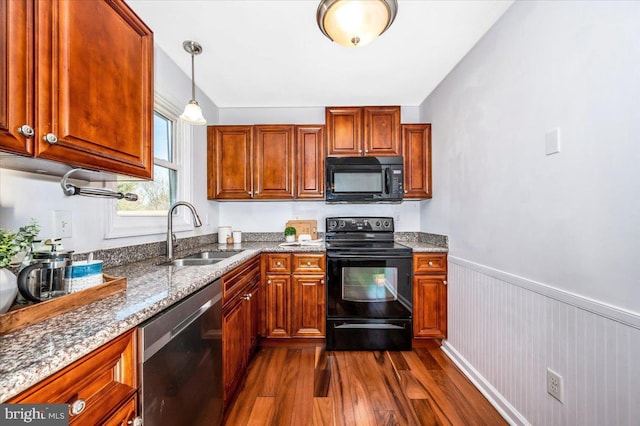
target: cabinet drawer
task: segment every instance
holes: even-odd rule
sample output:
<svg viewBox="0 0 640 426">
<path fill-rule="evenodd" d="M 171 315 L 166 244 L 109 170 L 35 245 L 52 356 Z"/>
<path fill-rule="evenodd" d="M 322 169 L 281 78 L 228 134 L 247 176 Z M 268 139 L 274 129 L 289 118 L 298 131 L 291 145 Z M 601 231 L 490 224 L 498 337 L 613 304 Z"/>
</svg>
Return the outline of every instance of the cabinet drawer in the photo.
<svg viewBox="0 0 640 426">
<path fill-rule="evenodd" d="M 277 253 L 279 254 L 266 254 L 266 268 L 267 272 L 274 273 L 287 273 L 291 271 L 291 255 L 289 254 Z"/>
<path fill-rule="evenodd" d="M 316 273 L 325 271 L 325 256 L 322 254 L 293 254 L 293 273 Z"/>
<path fill-rule="evenodd" d="M 224 275 L 222 279 L 223 297 L 223 306 L 225 305 L 233 299 L 235 295 L 246 289 L 248 285 L 255 281 L 259 281 L 260 273 L 260 258 L 257 257 L 242 264 L 230 272 Z"/>
<path fill-rule="evenodd" d="M 31 388 L 9 401 L 11 403 L 63 403 L 70 404 L 70 424 L 99 424 L 124 401 L 135 395 L 137 385 L 136 370 L 136 336 L 133 330 L 107 344 Z M 74 405 L 78 408 L 85 406 L 78 414 L 71 414 L 71 410 Z"/>
<path fill-rule="evenodd" d="M 447 254 L 414 254 L 414 264 L 413 266 L 414 274 L 427 273 L 438 273 L 447 271 Z"/>
</svg>

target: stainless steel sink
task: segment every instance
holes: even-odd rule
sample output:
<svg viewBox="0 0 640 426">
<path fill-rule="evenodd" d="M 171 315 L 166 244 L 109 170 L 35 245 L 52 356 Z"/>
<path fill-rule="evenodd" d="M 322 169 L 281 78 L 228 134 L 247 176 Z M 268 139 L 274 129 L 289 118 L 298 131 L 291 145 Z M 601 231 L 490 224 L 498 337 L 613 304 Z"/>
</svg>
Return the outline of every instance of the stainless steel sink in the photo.
<svg viewBox="0 0 640 426">
<path fill-rule="evenodd" d="M 206 251 L 204 252 L 197 253 L 185 257 L 185 259 L 216 259 L 221 260 L 235 255 L 241 253 L 241 251 Z"/>
<path fill-rule="evenodd" d="M 241 253 L 241 251 L 205 251 L 180 258 L 161 263 L 157 266 L 196 266 L 211 265 L 219 262 L 234 255 Z"/>
<path fill-rule="evenodd" d="M 212 265 L 219 262 L 224 259 L 202 258 L 182 258 L 180 259 L 174 259 L 174 260 L 161 263 L 157 266 L 197 266 Z"/>
</svg>

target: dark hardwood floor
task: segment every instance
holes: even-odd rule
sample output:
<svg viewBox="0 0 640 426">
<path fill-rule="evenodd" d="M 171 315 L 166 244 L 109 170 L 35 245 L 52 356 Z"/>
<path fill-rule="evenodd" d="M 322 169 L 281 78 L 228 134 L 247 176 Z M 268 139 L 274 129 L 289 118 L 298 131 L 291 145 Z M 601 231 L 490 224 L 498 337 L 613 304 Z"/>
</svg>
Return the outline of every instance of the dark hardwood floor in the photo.
<svg viewBox="0 0 640 426">
<path fill-rule="evenodd" d="M 441 351 L 437 342 L 433 341 L 426 346 L 405 352 L 326 352 L 320 347 L 307 346 L 295 347 L 264 347 L 259 350 L 249 367 L 247 378 L 227 416 L 226 425 L 465 425 L 505 425 L 505 421 L 482 395 Z"/>
</svg>

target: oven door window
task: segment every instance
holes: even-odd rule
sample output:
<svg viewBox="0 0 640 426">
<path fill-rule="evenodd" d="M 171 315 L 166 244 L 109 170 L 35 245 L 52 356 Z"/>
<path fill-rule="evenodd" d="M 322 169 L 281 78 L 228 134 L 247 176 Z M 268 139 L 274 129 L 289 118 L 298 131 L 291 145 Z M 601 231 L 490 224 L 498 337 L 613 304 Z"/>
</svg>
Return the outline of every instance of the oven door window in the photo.
<svg viewBox="0 0 640 426">
<path fill-rule="evenodd" d="M 380 268 L 359 266 L 355 267 L 342 267 L 342 300 L 350 302 L 363 302 L 367 303 L 392 301 L 396 301 L 398 297 L 398 279 L 397 268 L 385 267 Z"/>
</svg>

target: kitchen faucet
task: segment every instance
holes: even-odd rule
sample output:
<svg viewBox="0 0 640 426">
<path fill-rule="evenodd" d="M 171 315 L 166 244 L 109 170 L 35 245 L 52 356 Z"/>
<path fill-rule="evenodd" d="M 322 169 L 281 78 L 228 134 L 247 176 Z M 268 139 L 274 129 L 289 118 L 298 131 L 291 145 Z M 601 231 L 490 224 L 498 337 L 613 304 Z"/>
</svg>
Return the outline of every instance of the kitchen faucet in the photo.
<svg viewBox="0 0 640 426">
<path fill-rule="evenodd" d="M 181 205 L 188 207 L 190 209 L 193 216 L 194 226 L 198 227 L 202 226 L 202 223 L 197 212 L 195 208 L 191 203 L 183 201 L 178 201 L 173 204 L 169 209 L 168 213 L 168 217 L 167 244 L 167 251 L 166 251 L 168 260 L 173 260 L 173 251 L 174 247 L 173 240 L 174 236 L 172 230 L 172 218 L 173 212 L 175 208 Z"/>
</svg>

